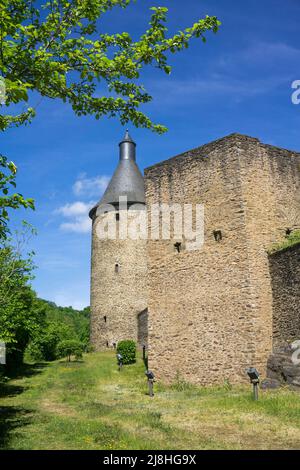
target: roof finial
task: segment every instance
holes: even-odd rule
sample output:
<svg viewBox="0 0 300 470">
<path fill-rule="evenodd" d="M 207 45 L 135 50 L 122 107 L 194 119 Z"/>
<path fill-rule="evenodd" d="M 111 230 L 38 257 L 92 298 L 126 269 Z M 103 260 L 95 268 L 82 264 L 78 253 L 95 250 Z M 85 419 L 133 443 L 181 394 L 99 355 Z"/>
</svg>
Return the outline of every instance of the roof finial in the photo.
<svg viewBox="0 0 300 470">
<path fill-rule="evenodd" d="M 123 140 L 119 143 L 120 151 L 120 160 L 127 159 L 131 159 L 135 160 L 135 151 L 136 145 L 135 143 L 129 134 L 129 132 L 127 128 Z"/>
<path fill-rule="evenodd" d="M 134 142 L 130 135 L 129 136 L 129 131 L 127 128 L 125 134 L 123 141 Z"/>
</svg>

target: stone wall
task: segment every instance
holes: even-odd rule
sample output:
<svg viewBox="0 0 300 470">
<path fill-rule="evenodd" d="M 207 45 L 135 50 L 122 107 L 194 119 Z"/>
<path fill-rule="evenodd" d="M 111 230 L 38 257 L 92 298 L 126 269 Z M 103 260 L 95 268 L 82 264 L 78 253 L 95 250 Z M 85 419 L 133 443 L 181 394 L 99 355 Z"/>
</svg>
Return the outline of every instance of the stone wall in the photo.
<svg viewBox="0 0 300 470">
<path fill-rule="evenodd" d="M 149 168 L 145 172 L 146 198 L 148 208 L 152 203 L 203 203 L 205 207 L 205 242 L 203 248 L 197 251 L 182 250 L 178 253 L 172 240 L 148 240 L 149 330 L 149 367 L 164 381 L 173 381 L 179 375 L 189 381 L 202 384 L 219 383 L 227 379 L 233 382 L 239 382 L 245 378 L 245 367 L 256 365 L 264 375 L 268 357 L 272 349 L 272 291 L 266 250 L 270 244 L 283 239 L 286 229 L 293 223 L 288 219 L 290 212 L 299 210 L 300 175 L 299 168 L 300 158 L 298 154 L 262 144 L 256 139 L 239 135 L 233 135 L 188 152 Z M 221 231 L 222 239 L 217 242 L 214 235 L 216 231 Z"/>
<path fill-rule="evenodd" d="M 112 346 L 119 341 L 125 339 L 132 339 L 138 342 L 138 334 L 141 335 L 141 327 L 139 323 L 139 315 L 147 308 L 147 291 L 146 287 L 147 279 L 146 240 L 118 239 L 114 240 L 100 240 L 96 234 L 97 224 L 101 222 L 101 217 L 96 217 L 93 221 L 92 238 L 91 291 L 91 342 L 97 351 Z M 113 212 L 108 216 L 115 217 L 115 213 Z M 134 211 L 131 211 L 132 217 L 134 217 Z"/>
<path fill-rule="evenodd" d="M 270 270 L 272 279 L 273 301 L 273 335 L 275 348 L 287 341 L 300 340 L 300 243 L 287 249 L 274 253 L 269 256 Z"/>
<path fill-rule="evenodd" d="M 147 350 L 148 346 L 148 309 L 143 310 L 138 316 L 138 345 L 141 347 L 145 346 Z"/>
<path fill-rule="evenodd" d="M 256 339 L 254 363 L 261 373 L 265 374 L 267 361 L 272 350 L 273 335 L 272 328 L 273 317 L 272 300 L 272 291 L 267 252 L 271 245 L 285 239 L 287 229 L 293 229 L 300 225 L 300 155 L 294 152 L 261 143 L 257 140 L 236 136 L 236 145 L 240 156 L 241 166 L 240 172 L 243 186 L 243 196 L 245 208 L 245 224 L 247 236 L 247 247 L 249 263 L 248 268 L 251 281 L 252 301 L 252 315 L 253 329 Z"/>
<path fill-rule="evenodd" d="M 299 391 L 300 383 L 299 345 L 289 342 L 281 342 L 280 346 L 275 345 L 272 353 L 268 360 L 267 369 L 267 380 L 263 381 L 262 386 L 264 388 L 275 388 L 281 385 L 289 385 L 293 388 Z"/>
</svg>

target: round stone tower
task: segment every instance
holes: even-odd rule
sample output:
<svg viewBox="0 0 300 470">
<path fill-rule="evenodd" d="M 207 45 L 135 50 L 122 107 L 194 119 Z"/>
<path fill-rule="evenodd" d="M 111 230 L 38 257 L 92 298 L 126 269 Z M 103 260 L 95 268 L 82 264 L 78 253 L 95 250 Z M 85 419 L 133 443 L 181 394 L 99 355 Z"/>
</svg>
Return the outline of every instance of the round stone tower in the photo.
<svg viewBox="0 0 300 470">
<path fill-rule="evenodd" d="M 114 347 L 120 340 L 133 339 L 141 345 L 147 343 L 147 331 L 148 327 L 147 312 L 147 288 L 146 238 L 128 236 L 130 223 L 146 215 L 144 183 L 143 177 L 136 163 L 136 145 L 127 132 L 119 145 L 120 152 L 118 165 L 102 198 L 89 214 L 92 220 L 91 288 L 91 342 L 96 351 L 109 347 Z"/>
</svg>

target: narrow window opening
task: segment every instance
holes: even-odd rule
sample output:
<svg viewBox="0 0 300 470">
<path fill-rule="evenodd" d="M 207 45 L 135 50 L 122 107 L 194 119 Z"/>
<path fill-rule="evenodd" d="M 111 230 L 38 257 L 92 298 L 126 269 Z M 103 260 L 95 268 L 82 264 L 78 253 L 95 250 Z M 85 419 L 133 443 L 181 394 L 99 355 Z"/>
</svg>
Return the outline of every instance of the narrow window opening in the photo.
<svg viewBox="0 0 300 470">
<path fill-rule="evenodd" d="M 222 234 L 221 230 L 217 230 L 213 231 L 214 238 L 216 242 L 220 242 L 222 239 Z"/>
<path fill-rule="evenodd" d="M 116 213 L 116 221 L 119 221 L 120 219 L 120 214 L 118 213 Z"/>
<path fill-rule="evenodd" d="M 105 323 L 107 322 L 107 317 L 106 314 L 103 318 Z"/>
<path fill-rule="evenodd" d="M 109 346 L 109 342 L 107 340 L 106 342 L 106 346 L 108 349 Z"/>
<path fill-rule="evenodd" d="M 174 245 L 174 246 L 178 253 L 182 252 L 181 251 L 182 246 L 181 242 L 176 242 Z"/>
<path fill-rule="evenodd" d="M 115 271 L 117 274 L 120 270 L 120 266 L 117 262 L 115 265 Z"/>
</svg>

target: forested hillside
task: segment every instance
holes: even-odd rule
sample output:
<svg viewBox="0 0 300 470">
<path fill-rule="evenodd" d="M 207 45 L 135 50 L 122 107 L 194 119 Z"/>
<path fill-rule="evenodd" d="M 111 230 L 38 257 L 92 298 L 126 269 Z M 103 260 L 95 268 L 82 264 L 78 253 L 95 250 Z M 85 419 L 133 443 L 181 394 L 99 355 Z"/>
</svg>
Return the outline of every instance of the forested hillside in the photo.
<svg viewBox="0 0 300 470">
<path fill-rule="evenodd" d="M 82 310 L 76 310 L 71 307 L 58 307 L 55 303 L 41 299 L 36 299 L 35 304 L 40 313 L 40 321 L 38 327 L 29 343 L 25 353 L 28 359 L 52 361 L 60 356 L 58 345 L 65 340 L 75 340 L 81 343 L 83 350 L 87 350 L 89 342 L 89 326 L 90 308 L 88 307 Z"/>
</svg>

